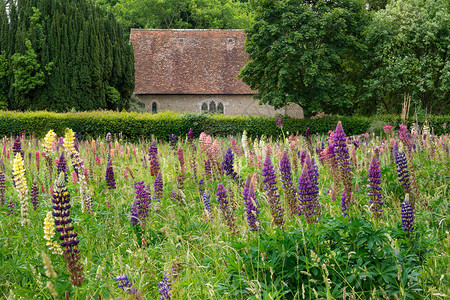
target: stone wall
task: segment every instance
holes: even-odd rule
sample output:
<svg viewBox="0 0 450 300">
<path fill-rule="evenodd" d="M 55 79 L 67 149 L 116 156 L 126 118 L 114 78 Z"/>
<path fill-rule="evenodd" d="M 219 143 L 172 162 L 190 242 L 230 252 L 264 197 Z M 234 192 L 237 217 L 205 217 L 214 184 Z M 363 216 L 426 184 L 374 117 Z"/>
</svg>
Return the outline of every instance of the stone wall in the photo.
<svg viewBox="0 0 450 300">
<path fill-rule="evenodd" d="M 216 109 L 220 108 L 219 104 L 223 104 L 223 113 L 226 115 L 251 115 L 272 117 L 278 114 L 286 114 L 292 117 L 303 118 L 303 111 L 299 105 L 291 104 L 281 109 L 276 110 L 267 105 L 258 105 L 258 100 L 253 99 L 251 95 L 136 95 L 145 105 L 145 109 L 151 112 L 156 102 L 156 111 L 159 112 L 169 110 L 177 112 L 201 113 L 205 106 L 209 110 L 211 103 Z"/>
</svg>

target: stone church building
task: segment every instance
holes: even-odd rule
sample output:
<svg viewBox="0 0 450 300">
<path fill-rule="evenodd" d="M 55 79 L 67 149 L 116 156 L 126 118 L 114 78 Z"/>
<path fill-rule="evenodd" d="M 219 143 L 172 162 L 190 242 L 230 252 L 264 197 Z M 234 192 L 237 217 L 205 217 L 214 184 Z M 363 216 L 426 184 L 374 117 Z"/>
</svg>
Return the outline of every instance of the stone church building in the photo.
<svg viewBox="0 0 450 300">
<path fill-rule="evenodd" d="M 143 29 L 131 29 L 130 40 L 134 48 L 135 62 L 135 94 L 145 105 L 145 109 L 154 113 L 167 110 L 178 112 L 185 112 L 198 113 L 202 112 L 221 113 L 228 115 L 242 115 L 249 114 L 263 116 L 273 116 L 281 114 L 299 118 L 303 118 L 303 112 L 300 106 L 293 104 L 275 111 L 270 105 L 258 105 L 258 101 L 252 98 L 256 92 L 252 90 L 237 77 L 241 69 L 245 64 L 248 56 L 245 50 L 245 42 L 246 34 L 241 30 L 233 30 Z"/>
</svg>

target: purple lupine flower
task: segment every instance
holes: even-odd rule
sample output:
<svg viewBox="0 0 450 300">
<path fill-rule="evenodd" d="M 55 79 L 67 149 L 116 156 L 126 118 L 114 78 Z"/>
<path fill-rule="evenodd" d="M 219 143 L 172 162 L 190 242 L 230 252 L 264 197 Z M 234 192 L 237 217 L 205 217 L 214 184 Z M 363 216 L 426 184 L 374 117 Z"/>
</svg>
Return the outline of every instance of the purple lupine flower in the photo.
<svg viewBox="0 0 450 300">
<path fill-rule="evenodd" d="M 169 141 L 169 145 L 173 151 L 174 149 L 175 151 L 176 147 L 178 141 L 178 137 L 174 134 L 169 134 L 168 137 Z"/>
<path fill-rule="evenodd" d="M 159 299 L 161 300 L 170 299 L 172 295 L 171 294 L 171 287 L 170 282 L 167 276 L 166 272 L 164 272 L 162 281 L 157 284 L 160 288 L 158 291 L 160 295 L 161 295 Z"/>
<path fill-rule="evenodd" d="M 341 196 L 341 207 L 343 217 L 348 216 L 348 199 L 346 194 L 345 189 L 344 189 Z"/>
<path fill-rule="evenodd" d="M 86 212 L 89 214 L 93 213 L 93 200 L 90 192 L 89 189 L 86 193 L 85 206 Z"/>
<path fill-rule="evenodd" d="M 109 131 L 106 135 L 106 143 L 110 143 L 111 141 L 111 134 Z"/>
<path fill-rule="evenodd" d="M 205 174 L 206 178 L 210 179 L 212 175 L 211 162 L 208 158 L 208 160 L 206 160 L 205 165 Z"/>
<path fill-rule="evenodd" d="M 7 207 L 8 209 L 7 215 L 11 215 L 13 214 L 15 209 L 15 205 L 14 201 L 10 198 L 9 202 Z"/>
<path fill-rule="evenodd" d="M 143 220 L 148 217 L 149 204 L 147 192 L 145 189 L 144 181 L 140 181 L 135 183 L 135 194 L 136 203 L 138 210 L 138 215 L 140 220 Z"/>
<path fill-rule="evenodd" d="M 70 196 L 64 179 L 64 175 L 60 173 L 58 178 L 53 196 L 53 215 L 55 218 L 55 223 L 56 229 L 60 234 L 59 238 L 61 242 L 61 247 L 64 248 L 64 257 L 66 260 L 68 269 L 70 273 L 70 280 L 73 285 L 78 286 L 82 284 L 84 278 L 82 273 L 83 267 L 81 263 L 79 263 L 80 257 L 79 253 L 80 251 L 77 247 L 79 242 L 76 238 L 78 233 L 74 233 L 74 226 L 70 224 L 72 220 L 70 217 Z"/>
<path fill-rule="evenodd" d="M 318 200 L 318 194 L 316 186 L 314 182 L 313 175 L 313 168 L 311 165 L 310 159 L 311 158 L 307 157 L 306 161 L 302 168 L 302 172 L 299 178 L 298 183 L 298 188 L 299 200 L 301 207 L 301 209 L 308 223 L 314 223 L 318 222 L 318 217 L 320 214 L 320 208 Z"/>
<path fill-rule="evenodd" d="M 195 137 L 194 130 L 193 132 L 192 128 L 190 128 L 188 133 L 187 136 L 187 141 L 189 144 L 193 144 L 193 141 Z"/>
<path fill-rule="evenodd" d="M 135 201 L 134 199 L 131 209 L 130 214 L 130 218 L 131 224 L 133 227 L 139 224 L 140 220 L 139 215 L 139 210 L 136 199 Z"/>
<path fill-rule="evenodd" d="M 413 147 L 413 144 L 411 138 L 412 138 L 411 134 L 405 125 L 401 124 L 399 126 L 400 128 L 398 132 L 400 141 L 407 147 L 409 151 L 411 151 Z"/>
<path fill-rule="evenodd" d="M 233 164 L 234 162 L 234 155 L 231 147 L 229 147 L 225 155 L 224 154 L 224 159 L 222 163 L 222 168 L 226 173 L 226 175 L 232 177 L 230 178 L 235 179 L 237 178 L 237 174 L 234 170 Z"/>
<path fill-rule="evenodd" d="M 303 166 L 305 162 L 307 154 L 307 153 L 306 151 L 302 151 L 300 155 L 300 162 L 301 166 Z"/>
<path fill-rule="evenodd" d="M 282 121 L 280 117 L 279 116 L 276 120 L 276 122 L 277 128 L 282 129 L 283 129 L 283 126 Z"/>
<path fill-rule="evenodd" d="M 351 202 L 353 201 L 352 188 L 352 180 L 350 174 L 350 158 L 346 141 L 347 139 L 346 134 L 344 133 L 341 121 L 339 121 L 334 132 L 333 137 L 333 142 L 335 159 L 337 163 L 338 169 L 340 172 L 341 178 L 344 186 L 346 197 Z"/>
<path fill-rule="evenodd" d="M 284 151 L 280 163 L 280 178 L 282 182 L 282 186 L 285 191 L 288 204 L 290 211 L 291 216 L 295 215 L 299 215 L 301 213 L 300 208 L 298 204 L 296 196 L 297 196 L 297 192 L 293 184 L 291 176 L 291 166 L 289 158 L 287 151 Z"/>
<path fill-rule="evenodd" d="M 397 165 L 398 178 L 400 183 L 404 190 L 405 194 L 406 194 L 410 193 L 410 189 L 409 172 L 407 166 L 407 160 L 405 155 L 404 152 L 400 151 L 396 151 L 395 154 L 395 161 Z"/>
<path fill-rule="evenodd" d="M 106 171 L 106 182 L 109 190 L 110 189 L 116 189 L 116 184 L 114 176 L 114 172 L 111 160 L 108 160 Z"/>
<path fill-rule="evenodd" d="M 75 150 L 79 152 L 79 145 L 78 136 L 77 132 L 74 132 L 74 146 Z"/>
<path fill-rule="evenodd" d="M 59 176 L 59 173 L 63 172 L 66 183 L 68 182 L 68 176 L 67 174 L 69 170 L 67 164 L 67 163 L 64 156 L 64 152 L 62 152 L 59 161 L 58 159 L 57 169 L 57 173 Z"/>
<path fill-rule="evenodd" d="M 31 187 L 31 200 L 33 207 L 34 211 L 35 210 L 37 209 L 39 205 L 38 192 L 38 187 L 36 183 L 37 182 L 33 182 L 32 186 Z"/>
<path fill-rule="evenodd" d="M 126 275 L 121 275 L 114 278 L 114 280 L 119 283 L 118 284 L 117 286 L 122 289 L 122 290 L 130 294 L 134 294 L 136 293 L 136 289 L 134 288 L 132 288 L 132 281 L 131 283 Z"/>
<path fill-rule="evenodd" d="M 205 190 L 203 193 L 203 197 L 204 211 L 203 209 L 204 214 L 203 214 L 205 218 L 210 220 L 211 222 L 213 219 L 213 217 L 211 209 L 211 203 L 210 198 L 211 198 L 210 194 L 208 190 Z"/>
<path fill-rule="evenodd" d="M 202 177 L 199 182 L 198 187 L 200 198 L 202 198 L 205 190 L 204 185 L 204 181 Z"/>
<path fill-rule="evenodd" d="M 4 174 L 3 171 L 0 170 L 0 206 L 4 206 L 6 202 L 6 188 L 5 181 L 6 179 Z"/>
<path fill-rule="evenodd" d="M 414 213 L 413 209 L 409 200 L 409 195 L 407 194 L 403 203 L 402 204 L 401 212 L 402 218 L 402 227 L 403 231 L 407 231 L 409 233 L 408 234 L 414 230 Z"/>
<path fill-rule="evenodd" d="M 284 209 L 281 205 L 281 201 L 279 199 L 280 196 L 277 191 L 275 170 L 270 158 L 270 155 L 267 155 L 265 160 L 263 170 L 262 168 L 263 174 L 264 189 L 266 192 L 266 194 L 270 208 L 270 211 L 273 218 L 273 223 L 278 226 L 282 227 L 284 223 Z"/>
<path fill-rule="evenodd" d="M 257 201 L 254 189 L 251 183 L 251 178 L 249 174 L 244 187 L 243 196 L 245 205 L 247 220 L 251 231 L 257 231 L 261 230 L 260 223 L 258 218 L 259 214 L 259 205 Z"/>
<path fill-rule="evenodd" d="M 18 135 L 14 142 L 13 146 L 13 150 L 14 158 L 18 152 L 19 153 L 20 153 L 22 157 L 23 161 L 24 159 L 24 152 L 21 147 L 20 135 L 19 137 Z"/>
<path fill-rule="evenodd" d="M 162 199 L 163 197 L 163 181 L 162 177 L 161 172 L 159 172 L 156 177 L 154 183 L 154 191 L 153 198 L 156 199 Z"/>
<path fill-rule="evenodd" d="M 374 217 L 381 218 L 383 210 L 382 207 L 383 203 L 381 200 L 382 196 L 380 192 L 381 190 L 380 183 L 381 185 L 381 173 L 380 166 L 375 156 L 374 156 L 370 164 L 368 172 L 368 183 L 369 181 L 368 187 L 369 189 L 368 196 L 372 198 L 369 201 L 370 209 L 373 213 Z"/>
<path fill-rule="evenodd" d="M 148 152 L 149 156 L 150 166 L 151 176 L 156 176 L 160 170 L 160 167 L 158 159 L 158 149 L 156 144 L 156 140 L 154 140 L 149 148 Z"/>
<path fill-rule="evenodd" d="M 228 226 L 232 236 L 240 233 L 236 231 L 236 227 L 234 217 L 232 210 L 229 206 L 229 202 L 226 198 L 228 197 L 227 192 L 223 184 L 219 183 L 217 187 L 217 193 L 216 191 L 217 200 L 219 203 L 219 209 L 221 210 L 223 218 Z"/>
</svg>

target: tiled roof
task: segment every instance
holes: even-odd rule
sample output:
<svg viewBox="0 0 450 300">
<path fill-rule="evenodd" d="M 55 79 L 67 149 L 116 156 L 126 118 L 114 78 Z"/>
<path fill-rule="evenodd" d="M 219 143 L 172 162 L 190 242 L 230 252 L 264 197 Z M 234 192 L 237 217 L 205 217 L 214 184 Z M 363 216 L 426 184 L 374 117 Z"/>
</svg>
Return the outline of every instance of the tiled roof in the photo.
<svg viewBox="0 0 450 300">
<path fill-rule="evenodd" d="M 246 36 L 243 30 L 180 30 L 174 29 L 170 30 L 140 29 L 131 29 L 130 39 L 134 49 L 135 59 L 135 94 L 256 94 L 237 77 L 241 68 L 245 65 L 247 57 L 244 44 Z"/>
</svg>

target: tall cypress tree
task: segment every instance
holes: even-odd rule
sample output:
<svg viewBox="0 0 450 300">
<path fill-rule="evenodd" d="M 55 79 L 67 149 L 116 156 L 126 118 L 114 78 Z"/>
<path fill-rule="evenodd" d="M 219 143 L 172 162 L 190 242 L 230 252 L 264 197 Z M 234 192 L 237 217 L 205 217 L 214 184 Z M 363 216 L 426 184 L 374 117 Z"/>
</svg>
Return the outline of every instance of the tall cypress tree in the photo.
<svg viewBox="0 0 450 300">
<path fill-rule="evenodd" d="M 120 26 L 111 14 L 107 14 L 89 0 L 23 0 L 11 1 L 7 13 L 6 0 L 0 0 L 0 37 L 2 42 L 0 46 L 0 92 L 9 109 L 28 110 L 36 110 L 43 109 L 56 111 L 106 109 L 120 109 L 127 108 L 134 86 L 134 60 L 133 51 Z M 30 84 L 26 96 L 19 90 L 17 78 L 14 74 L 20 74 L 22 79 L 37 79 Z M 28 61 L 33 63 L 32 73 L 27 74 L 24 64 Z M 13 55 L 17 60 L 13 65 Z"/>
</svg>

